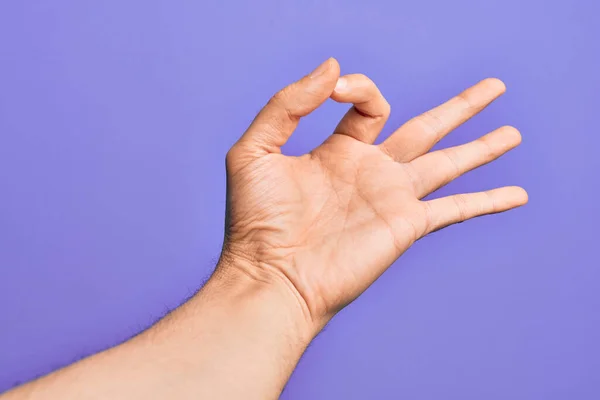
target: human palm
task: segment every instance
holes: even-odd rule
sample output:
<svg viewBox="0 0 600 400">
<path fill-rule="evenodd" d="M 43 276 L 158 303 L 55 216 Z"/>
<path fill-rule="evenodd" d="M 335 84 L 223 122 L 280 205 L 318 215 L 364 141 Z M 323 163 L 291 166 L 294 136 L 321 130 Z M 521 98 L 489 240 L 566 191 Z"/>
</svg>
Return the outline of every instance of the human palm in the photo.
<svg viewBox="0 0 600 400">
<path fill-rule="evenodd" d="M 299 298 L 313 320 L 320 321 L 328 318 L 359 295 L 396 259 L 414 242 L 431 231 L 480 215 L 504 211 L 526 203 L 528 195 L 520 188 L 510 187 L 484 192 L 458 195 L 427 201 L 422 198 L 465 172 L 493 160 L 520 143 L 520 134 L 514 128 L 503 127 L 469 144 L 433 152 L 428 152 L 444 135 L 482 109 L 504 91 L 504 85 L 496 79 L 485 80 L 444 104 L 406 123 L 380 145 L 373 144 L 389 115 L 389 106 L 375 85 L 363 75 L 350 75 L 340 78 L 338 62 L 330 59 L 311 74 L 279 92 L 259 114 L 249 129 L 228 154 L 228 220 L 224 254 L 243 259 L 248 263 L 238 263 L 246 274 L 258 279 L 282 282 Z M 331 136 L 321 145 L 308 154 L 298 157 L 284 156 L 280 149 L 295 128 L 299 118 L 311 112 L 329 97 L 340 102 L 355 103 Z"/>
</svg>

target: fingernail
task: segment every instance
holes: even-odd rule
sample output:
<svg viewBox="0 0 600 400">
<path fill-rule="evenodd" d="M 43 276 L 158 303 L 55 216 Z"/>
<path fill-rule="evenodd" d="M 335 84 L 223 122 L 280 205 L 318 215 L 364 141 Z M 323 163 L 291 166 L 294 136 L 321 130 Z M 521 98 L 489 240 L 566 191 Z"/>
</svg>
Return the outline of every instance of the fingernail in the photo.
<svg viewBox="0 0 600 400">
<path fill-rule="evenodd" d="M 331 64 L 330 62 L 330 58 L 321 64 L 313 71 L 308 75 L 312 78 L 313 78 L 317 77 L 323 74 L 329 69 Z"/>
<path fill-rule="evenodd" d="M 348 82 L 346 78 L 344 77 L 340 77 L 337 82 L 334 90 L 339 93 L 346 91 L 348 87 Z"/>
</svg>

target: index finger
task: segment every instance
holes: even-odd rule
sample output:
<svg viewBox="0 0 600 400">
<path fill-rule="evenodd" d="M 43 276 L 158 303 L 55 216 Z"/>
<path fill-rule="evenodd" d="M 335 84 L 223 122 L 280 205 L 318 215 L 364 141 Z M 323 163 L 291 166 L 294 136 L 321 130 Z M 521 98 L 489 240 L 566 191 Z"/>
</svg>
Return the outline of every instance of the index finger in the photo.
<svg viewBox="0 0 600 400">
<path fill-rule="evenodd" d="M 390 114 L 390 105 L 372 80 L 363 74 L 349 74 L 341 77 L 338 81 L 335 89 L 331 97 L 335 101 L 343 103 L 353 103 L 353 106 L 346 114 L 335 129 L 334 134 L 341 134 L 349 136 L 366 143 L 373 143 L 385 124 Z"/>
</svg>

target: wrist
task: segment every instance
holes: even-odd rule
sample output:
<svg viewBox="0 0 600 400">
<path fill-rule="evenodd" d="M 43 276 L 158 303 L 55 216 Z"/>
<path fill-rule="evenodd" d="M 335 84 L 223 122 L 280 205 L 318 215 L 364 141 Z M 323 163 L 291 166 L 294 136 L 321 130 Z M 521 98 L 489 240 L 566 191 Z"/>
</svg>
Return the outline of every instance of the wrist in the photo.
<svg viewBox="0 0 600 400">
<path fill-rule="evenodd" d="M 224 298 L 233 307 L 251 308 L 258 318 L 267 315 L 272 322 L 280 324 L 292 341 L 307 345 L 325 325 L 314 321 L 304 300 L 286 276 L 247 259 L 230 251 L 223 251 L 214 273 L 201 293 L 207 291 L 218 293 L 218 297 Z"/>
<path fill-rule="evenodd" d="M 275 278 L 250 274 L 252 265 L 243 258 L 225 252 L 221 257 L 214 274 L 196 295 L 144 334 L 134 340 L 152 364 L 177 366 L 169 369 L 168 374 L 162 373 L 164 379 L 194 382 L 202 382 L 202 391 L 198 393 L 201 398 L 234 398 L 261 399 L 268 398 L 273 393 L 280 393 L 307 346 L 318 332 L 307 317 L 301 305 L 285 285 Z M 220 383 L 208 379 L 213 376 L 221 377 Z"/>
</svg>

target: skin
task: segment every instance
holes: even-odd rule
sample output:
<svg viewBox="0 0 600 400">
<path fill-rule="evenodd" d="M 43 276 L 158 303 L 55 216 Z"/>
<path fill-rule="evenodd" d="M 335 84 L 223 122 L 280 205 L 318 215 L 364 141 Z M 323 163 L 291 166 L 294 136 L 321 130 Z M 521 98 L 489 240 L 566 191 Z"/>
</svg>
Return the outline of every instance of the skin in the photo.
<svg viewBox="0 0 600 400">
<path fill-rule="evenodd" d="M 506 91 L 502 81 L 487 78 L 447 102 L 405 123 L 380 145 L 373 144 L 390 113 L 390 106 L 372 81 L 362 74 L 341 76 L 337 60 L 329 59 L 308 75 L 275 94 L 226 157 L 228 186 L 226 232 L 222 255 L 212 277 L 197 295 L 149 330 L 124 343 L 6 393 L 0 400 L 29 399 L 201 399 L 277 399 L 307 345 L 333 316 L 367 289 L 412 243 L 431 232 L 477 216 L 505 211 L 526 204 L 527 192 L 516 186 L 422 201 L 425 196 L 468 171 L 494 160 L 520 143 L 520 133 L 513 127 L 502 127 L 473 142 L 461 146 L 429 152 L 438 141 Z M 300 119 L 329 99 L 353 105 L 332 134 L 311 153 L 297 157 L 284 156 L 280 149 L 294 131 Z"/>
</svg>

